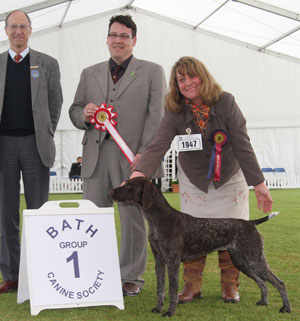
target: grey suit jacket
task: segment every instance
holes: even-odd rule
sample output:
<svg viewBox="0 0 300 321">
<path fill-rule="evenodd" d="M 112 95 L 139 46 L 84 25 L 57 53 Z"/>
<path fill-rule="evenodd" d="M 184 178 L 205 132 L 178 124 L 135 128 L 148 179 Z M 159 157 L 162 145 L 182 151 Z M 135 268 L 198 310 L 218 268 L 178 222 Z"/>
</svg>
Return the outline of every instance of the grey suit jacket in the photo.
<svg viewBox="0 0 300 321">
<path fill-rule="evenodd" d="M 62 91 L 60 81 L 60 75 L 59 66 L 57 60 L 46 54 L 30 49 L 30 62 L 32 107 L 35 130 L 36 136 L 37 148 L 43 163 L 46 167 L 50 167 L 53 165 L 55 158 L 55 152 L 54 135 L 57 125 L 60 116 L 63 98 L 62 97 Z M 3 108 L 3 104 L 5 88 L 6 75 L 8 52 L 0 53 L 0 122 Z"/>
<path fill-rule="evenodd" d="M 163 69 L 160 65 L 147 61 L 137 59 L 133 56 L 125 73 L 119 81 L 118 86 L 116 86 L 116 99 L 113 104 L 114 110 L 118 112 L 116 128 L 134 154 L 143 153 L 146 147 L 152 140 L 161 118 L 163 114 L 164 97 L 166 89 L 166 83 Z M 85 130 L 85 134 L 82 141 L 83 147 L 83 155 L 82 176 L 86 178 L 91 176 L 97 164 L 99 151 L 99 144 L 101 144 L 105 136 L 106 132 L 100 131 L 91 126 L 90 127 L 84 122 L 83 111 L 86 104 L 93 103 L 99 106 L 102 103 L 107 103 L 108 77 L 110 77 L 109 62 L 106 61 L 87 68 L 83 70 L 74 100 L 70 108 L 69 113 L 71 120 L 76 128 Z M 122 169 L 128 168 L 128 162 L 125 157 L 120 157 Z"/>
</svg>

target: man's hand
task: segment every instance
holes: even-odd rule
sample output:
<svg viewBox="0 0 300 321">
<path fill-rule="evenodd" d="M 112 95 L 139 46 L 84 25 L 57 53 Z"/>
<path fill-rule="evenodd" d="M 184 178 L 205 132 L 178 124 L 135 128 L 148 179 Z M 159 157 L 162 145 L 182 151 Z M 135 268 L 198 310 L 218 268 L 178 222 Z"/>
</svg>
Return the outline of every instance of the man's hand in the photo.
<svg viewBox="0 0 300 321">
<path fill-rule="evenodd" d="M 86 123 L 90 123 L 90 122 L 94 115 L 97 110 L 97 105 L 94 104 L 94 103 L 91 103 L 87 104 L 84 108 L 84 120 Z"/>
</svg>

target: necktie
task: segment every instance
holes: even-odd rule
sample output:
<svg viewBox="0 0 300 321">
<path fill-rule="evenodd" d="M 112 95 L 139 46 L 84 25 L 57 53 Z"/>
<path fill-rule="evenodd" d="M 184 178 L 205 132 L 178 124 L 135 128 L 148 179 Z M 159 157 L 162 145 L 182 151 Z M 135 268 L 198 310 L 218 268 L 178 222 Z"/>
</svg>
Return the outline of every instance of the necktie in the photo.
<svg viewBox="0 0 300 321">
<path fill-rule="evenodd" d="M 115 85 L 116 83 L 119 79 L 119 72 L 122 67 L 120 65 L 116 65 L 113 70 L 112 73 L 112 79 L 114 83 Z"/>
<path fill-rule="evenodd" d="M 14 60 L 16 63 L 20 63 L 20 59 L 23 57 L 19 54 L 16 54 L 14 58 Z"/>
</svg>

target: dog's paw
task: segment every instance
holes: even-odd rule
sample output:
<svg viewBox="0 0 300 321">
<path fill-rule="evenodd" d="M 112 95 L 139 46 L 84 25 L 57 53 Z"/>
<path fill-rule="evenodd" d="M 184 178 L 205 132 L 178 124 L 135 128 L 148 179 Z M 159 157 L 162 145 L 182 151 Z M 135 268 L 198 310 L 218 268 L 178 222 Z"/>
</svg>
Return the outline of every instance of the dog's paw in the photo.
<svg viewBox="0 0 300 321">
<path fill-rule="evenodd" d="M 161 313 L 162 312 L 162 308 L 158 308 L 156 307 L 151 310 L 153 314 L 154 313 Z"/>
<path fill-rule="evenodd" d="M 171 317 L 175 315 L 175 311 L 174 313 L 172 313 L 169 311 L 166 312 L 162 314 L 164 315 L 161 316 L 166 317 Z"/>
<path fill-rule="evenodd" d="M 259 301 L 255 304 L 260 306 L 264 306 L 268 305 L 268 302 L 267 301 L 260 300 L 262 301 Z"/>
<path fill-rule="evenodd" d="M 291 313 L 291 311 L 290 307 L 283 306 L 279 311 L 279 312 L 284 313 Z"/>
</svg>

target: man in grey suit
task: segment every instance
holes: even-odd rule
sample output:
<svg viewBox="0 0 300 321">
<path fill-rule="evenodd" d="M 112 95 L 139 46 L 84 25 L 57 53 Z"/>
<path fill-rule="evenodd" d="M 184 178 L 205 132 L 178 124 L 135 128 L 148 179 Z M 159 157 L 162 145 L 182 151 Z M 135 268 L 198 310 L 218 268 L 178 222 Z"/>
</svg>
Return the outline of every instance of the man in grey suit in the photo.
<svg viewBox="0 0 300 321">
<path fill-rule="evenodd" d="M 117 187 L 130 176 L 132 170 L 146 147 L 152 140 L 163 113 L 163 103 L 166 87 L 164 72 L 161 66 L 151 62 L 137 59 L 131 54 L 136 43 L 136 25 L 129 15 L 120 15 L 110 18 L 107 42 L 111 57 L 108 61 L 97 64 L 83 70 L 74 100 L 69 110 L 70 118 L 76 127 L 86 131 L 83 140 L 83 161 L 81 173 L 83 180 L 83 197 L 92 201 L 99 207 L 112 207 L 113 201 L 109 198 L 108 191 L 113 187 Z M 145 271 L 147 256 L 147 241 L 145 221 L 140 209 L 134 205 L 119 203 L 122 239 L 120 253 L 120 266 L 124 295 L 134 296 L 141 292 L 144 282 L 141 276 Z M 103 103 L 113 106 L 117 114 L 117 123 L 116 128 L 135 156 L 131 166 L 115 142 L 107 132 L 97 130 L 90 122 L 96 110 Z M 163 173 L 162 168 L 156 176 L 160 177 Z"/>
<path fill-rule="evenodd" d="M 20 249 L 19 229 L 20 221 L 19 216 L 20 194 L 20 174 L 22 173 L 27 208 L 34 209 L 39 208 L 48 200 L 49 188 L 49 169 L 53 165 L 55 157 L 54 133 L 60 116 L 62 101 L 59 66 L 56 59 L 28 48 L 28 40 L 32 31 L 30 18 L 26 13 L 20 10 L 15 10 L 6 16 L 5 28 L 10 44 L 9 50 L 0 55 L 0 268 L 3 280 L 0 286 L 0 294 L 10 292 L 17 288 L 19 271 Z"/>
</svg>

